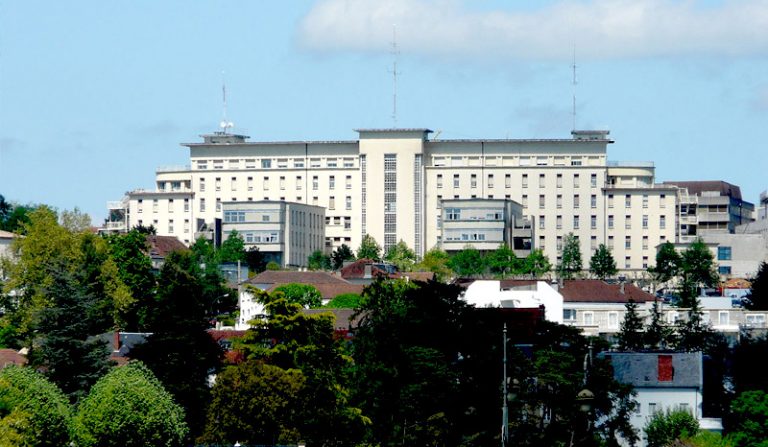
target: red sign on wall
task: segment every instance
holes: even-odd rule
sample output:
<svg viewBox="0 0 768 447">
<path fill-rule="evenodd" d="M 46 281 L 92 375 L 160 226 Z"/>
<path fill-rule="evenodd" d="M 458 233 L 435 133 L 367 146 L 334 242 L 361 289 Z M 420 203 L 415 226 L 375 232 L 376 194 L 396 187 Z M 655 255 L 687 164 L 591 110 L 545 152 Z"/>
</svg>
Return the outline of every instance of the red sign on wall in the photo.
<svg viewBox="0 0 768 447">
<path fill-rule="evenodd" d="M 658 355 L 658 382 L 669 382 L 673 381 L 674 377 L 674 370 L 672 362 L 672 355 Z"/>
</svg>

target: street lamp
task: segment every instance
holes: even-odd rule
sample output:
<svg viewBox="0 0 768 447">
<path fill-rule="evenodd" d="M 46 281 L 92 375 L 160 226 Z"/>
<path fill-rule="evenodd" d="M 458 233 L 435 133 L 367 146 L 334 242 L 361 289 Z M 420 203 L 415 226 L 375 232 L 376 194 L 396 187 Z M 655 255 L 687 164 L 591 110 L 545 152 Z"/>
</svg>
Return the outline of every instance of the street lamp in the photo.
<svg viewBox="0 0 768 447">
<path fill-rule="evenodd" d="M 580 404 L 579 408 L 583 413 L 587 414 L 591 411 L 592 403 L 594 399 L 594 394 L 588 389 L 583 389 L 577 394 L 576 401 Z"/>
</svg>

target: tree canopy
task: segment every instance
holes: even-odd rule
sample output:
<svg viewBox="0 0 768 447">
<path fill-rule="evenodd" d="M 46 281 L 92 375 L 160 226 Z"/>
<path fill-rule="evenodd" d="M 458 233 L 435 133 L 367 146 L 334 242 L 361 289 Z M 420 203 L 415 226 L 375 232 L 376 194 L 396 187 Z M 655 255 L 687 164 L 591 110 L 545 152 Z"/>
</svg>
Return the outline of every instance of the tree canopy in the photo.
<svg viewBox="0 0 768 447">
<path fill-rule="evenodd" d="M 122 367 L 114 369 L 98 381 L 84 400 L 78 406 L 73 422 L 73 440 L 76 446 L 93 447 L 174 447 L 183 445 L 188 435 L 188 428 L 184 420 L 184 412 L 149 369 L 139 362 L 133 361 Z"/>
<path fill-rule="evenodd" d="M 761 262 L 755 277 L 751 279 L 751 286 L 746 307 L 751 310 L 764 310 L 768 309 L 768 264 L 765 262 Z"/>
<path fill-rule="evenodd" d="M 644 324 L 637 311 L 639 305 L 631 299 L 625 304 L 625 315 L 620 328 L 617 338 L 619 349 L 626 351 L 637 351 L 641 350 L 645 347 L 644 336 Z"/>
<path fill-rule="evenodd" d="M 332 269 L 336 270 L 340 269 L 343 265 L 345 261 L 354 260 L 355 256 L 350 247 L 343 243 L 342 245 L 332 252 L 331 257 Z"/>
<path fill-rule="evenodd" d="M 563 241 L 563 246 L 561 256 L 561 260 L 557 267 L 557 274 L 563 279 L 572 279 L 582 271 L 582 259 L 580 245 L 578 238 L 572 233 L 565 234 Z"/>
<path fill-rule="evenodd" d="M 382 248 L 372 236 L 368 234 L 365 234 L 362 239 L 359 247 L 356 254 L 357 259 L 370 259 L 376 261 L 381 261 L 381 252 Z"/>
<path fill-rule="evenodd" d="M 69 437 L 68 431 L 72 415 L 68 400 L 58 388 L 41 374 L 30 368 L 10 365 L 0 369 L 0 445 L 17 445 L 41 447 L 59 447 L 67 444 Z"/>
<path fill-rule="evenodd" d="M 486 262 L 490 271 L 502 279 L 516 273 L 520 270 L 521 262 L 510 248 L 505 244 L 501 244 L 497 249 L 491 252 L 486 255 Z"/>
<path fill-rule="evenodd" d="M 448 262 L 448 266 L 459 276 L 470 277 L 482 274 L 486 270 L 485 260 L 479 251 L 475 248 L 471 246 L 466 246 L 466 247 L 452 256 Z"/>
<path fill-rule="evenodd" d="M 435 279 L 441 281 L 445 281 L 451 276 L 452 272 L 448 265 L 450 257 L 446 252 L 436 247 L 426 252 L 420 262 L 415 267 L 416 270 L 432 272 L 435 276 Z"/>
<path fill-rule="evenodd" d="M 312 285 L 293 283 L 281 285 L 275 288 L 273 292 L 278 292 L 282 293 L 287 301 L 291 303 L 295 303 L 300 305 L 304 308 L 317 308 L 321 306 L 322 296 L 319 290 Z"/>
<path fill-rule="evenodd" d="M 412 270 L 416 262 L 416 255 L 414 251 L 410 249 L 406 243 L 401 239 L 397 244 L 389 248 L 385 256 L 385 260 L 397 267 L 399 271 L 403 271 L 407 272 Z"/>
<path fill-rule="evenodd" d="M 548 258 L 541 249 L 534 249 L 525 259 L 523 268 L 523 272 L 535 278 L 539 278 L 552 270 L 552 266 Z"/>
<path fill-rule="evenodd" d="M 308 258 L 308 268 L 311 270 L 331 270 L 331 260 L 330 256 L 325 254 L 322 250 L 315 250 Z"/>
<path fill-rule="evenodd" d="M 616 263 L 609 249 L 604 244 L 600 244 L 590 260 L 590 272 L 596 277 L 602 280 L 614 275 L 617 273 Z"/>
</svg>

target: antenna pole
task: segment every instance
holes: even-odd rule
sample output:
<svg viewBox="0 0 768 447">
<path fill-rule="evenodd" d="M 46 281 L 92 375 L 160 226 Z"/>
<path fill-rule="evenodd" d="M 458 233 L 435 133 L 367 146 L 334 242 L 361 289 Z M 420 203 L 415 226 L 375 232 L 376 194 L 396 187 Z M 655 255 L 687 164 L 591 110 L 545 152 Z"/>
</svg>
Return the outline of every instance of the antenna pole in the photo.
<svg viewBox="0 0 768 447">
<path fill-rule="evenodd" d="M 576 129 L 576 119 L 577 115 L 576 102 L 576 93 L 577 79 L 576 72 L 577 68 L 576 61 L 576 48 L 574 43 L 573 55 L 572 72 L 572 130 L 575 131 Z"/>
<path fill-rule="evenodd" d="M 228 129 L 232 128 L 235 125 L 230 121 L 228 120 L 227 113 L 226 85 L 224 76 L 226 72 L 222 71 L 222 111 L 223 115 L 222 120 L 220 124 L 221 131 L 226 134 Z"/>
<path fill-rule="evenodd" d="M 397 67 L 399 51 L 397 43 L 396 30 L 396 25 L 393 25 L 393 39 L 391 45 L 391 53 L 393 57 L 393 68 L 391 72 L 393 76 L 393 110 L 392 114 L 393 124 L 393 128 L 397 128 L 397 77 L 399 73 Z"/>
</svg>

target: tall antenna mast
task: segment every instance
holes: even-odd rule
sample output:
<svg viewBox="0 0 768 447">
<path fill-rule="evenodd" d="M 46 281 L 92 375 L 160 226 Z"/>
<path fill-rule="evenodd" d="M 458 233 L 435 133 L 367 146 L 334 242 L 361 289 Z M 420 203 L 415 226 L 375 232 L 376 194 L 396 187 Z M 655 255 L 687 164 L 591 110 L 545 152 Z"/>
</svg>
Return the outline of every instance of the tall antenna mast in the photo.
<svg viewBox="0 0 768 447">
<path fill-rule="evenodd" d="M 576 97 L 577 79 L 576 72 L 577 68 L 576 61 L 576 48 L 574 44 L 573 52 L 572 75 L 572 130 L 576 131 L 576 119 L 577 115 L 576 102 Z"/>
<path fill-rule="evenodd" d="M 396 25 L 393 24 L 393 39 L 391 45 L 391 53 L 393 57 L 393 68 L 391 72 L 393 76 L 393 110 L 392 114 L 393 124 L 393 128 L 397 128 L 397 77 L 400 73 L 397 69 L 397 65 L 399 52 L 396 35 Z"/>
<path fill-rule="evenodd" d="M 226 85 L 224 75 L 224 71 L 222 71 L 222 103 L 223 113 L 222 120 L 219 124 L 220 129 L 221 127 L 221 132 L 226 134 L 227 130 L 233 128 L 234 126 L 233 122 L 229 121 L 227 117 L 227 110 L 226 89 Z"/>
</svg>

